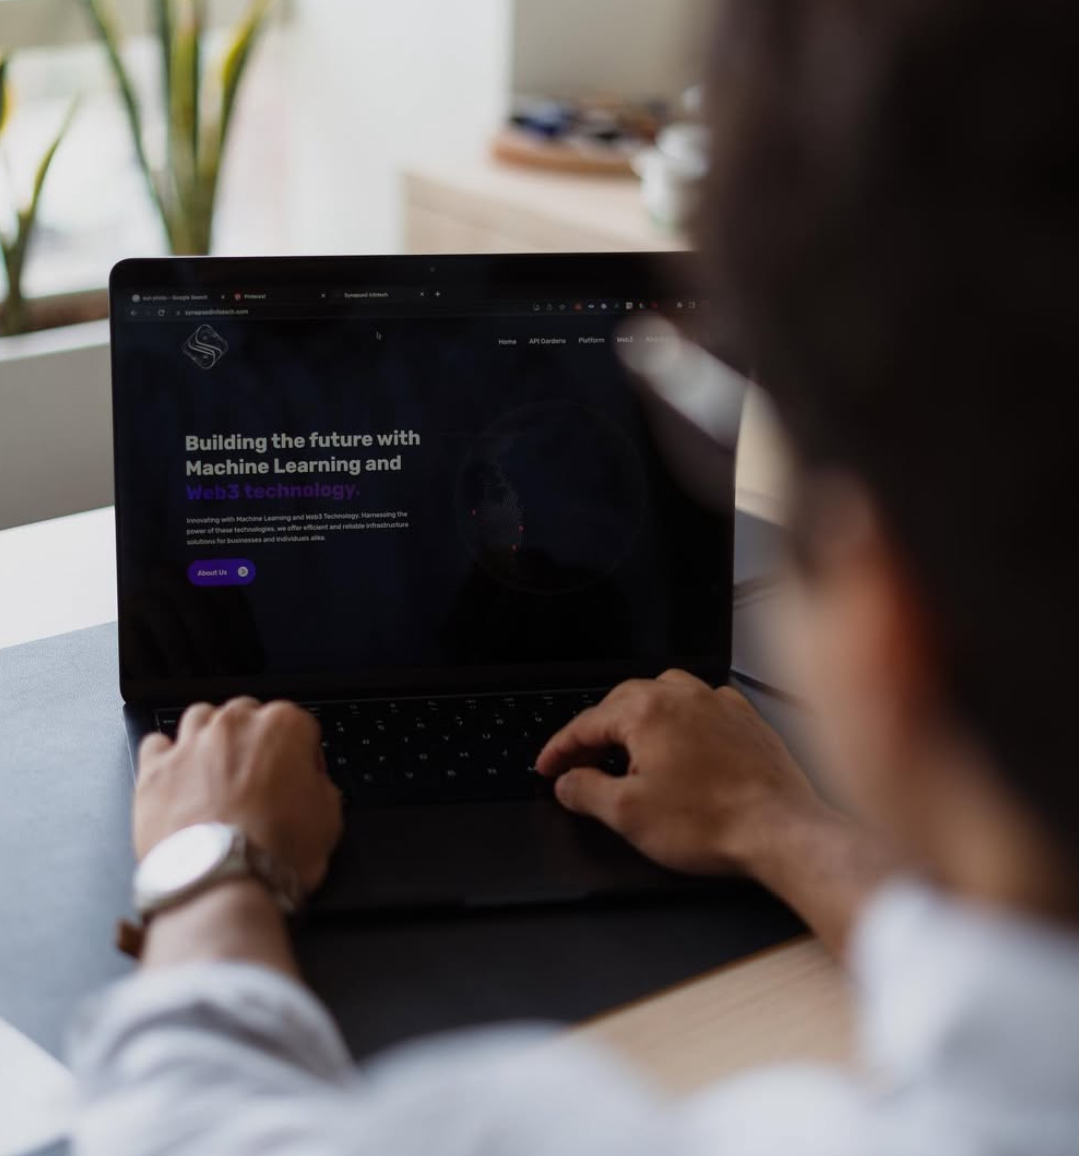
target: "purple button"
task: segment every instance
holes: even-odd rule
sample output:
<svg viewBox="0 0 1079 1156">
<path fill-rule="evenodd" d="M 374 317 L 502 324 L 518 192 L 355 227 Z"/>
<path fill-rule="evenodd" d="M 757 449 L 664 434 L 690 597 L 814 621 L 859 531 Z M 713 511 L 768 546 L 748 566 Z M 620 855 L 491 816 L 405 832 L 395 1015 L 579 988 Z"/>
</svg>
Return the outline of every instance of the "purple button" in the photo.
<svg viewBox="0 0 1079 1156">
<path fill-rule="evenodd" d="M 210 559 L 191 562 L 187 571 L 189 581 L 196 586 L 246 585 L 253 581 L 256 573 L 255 565 L 248 559 Z"/>
</svg>

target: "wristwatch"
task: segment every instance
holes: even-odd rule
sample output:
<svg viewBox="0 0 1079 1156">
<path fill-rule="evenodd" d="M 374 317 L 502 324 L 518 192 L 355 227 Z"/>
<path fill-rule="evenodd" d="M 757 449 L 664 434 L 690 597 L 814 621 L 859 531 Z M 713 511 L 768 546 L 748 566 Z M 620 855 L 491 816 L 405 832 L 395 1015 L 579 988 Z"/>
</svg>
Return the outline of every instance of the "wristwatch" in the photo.
<svg viewBox="0 0 1079 1156">
<path fill-rule="evenodd" d="M 117 944 L 121 950 L 136 957 L 140 954 L 147 925 L 157 913 L 179 905 L 223 881 L 239 878 L 253 878 L 263 883 L 285 915 L 294 913 L 303 901 L 302 889 L 294 869 L 251 841 L 240 827 L 220 822 L 204 822 L 180 829 L 157 844 L 140 863 L 134 877 L 133 900 L 138 922 L 120 921 L 117 934 Z"/>
</svg>

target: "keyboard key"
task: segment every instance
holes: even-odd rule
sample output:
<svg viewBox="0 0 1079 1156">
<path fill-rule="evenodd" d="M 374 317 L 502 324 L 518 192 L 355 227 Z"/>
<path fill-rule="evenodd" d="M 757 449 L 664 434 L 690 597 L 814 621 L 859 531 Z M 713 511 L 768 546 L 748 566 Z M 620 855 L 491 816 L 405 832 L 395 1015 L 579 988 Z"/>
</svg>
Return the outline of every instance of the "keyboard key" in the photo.
<svg viewBox="0 0 1079 1156">
<path fill-rule="evenodd" d="M 363 700 L 340 703 L 305 704 L 321 721 L 328 772 L 341 789 L 349 806 L 527 798 L 551 794 L 551 784 L 536 773 L 534 762 L 544 742 L 580 710 L 600 699 L 605 691 L 571 691 Z M 613 754 L 603 766 L 611 773 L 624 773 L 624 760 Z"/>
</svg>

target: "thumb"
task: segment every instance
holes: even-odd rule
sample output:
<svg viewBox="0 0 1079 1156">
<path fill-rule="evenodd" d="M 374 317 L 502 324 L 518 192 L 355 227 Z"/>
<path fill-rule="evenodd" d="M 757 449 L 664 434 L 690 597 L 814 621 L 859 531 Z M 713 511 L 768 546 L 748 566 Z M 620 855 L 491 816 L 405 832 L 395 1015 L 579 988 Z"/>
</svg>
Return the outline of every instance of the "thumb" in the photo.
<svg viewBox="0 0 1079 1156">
<path fill-rule="evenodd" d="M 555 783 L 555 794 L 565 808 L 577 814 L 592 816 L 616 831 L 620 797 L 625 788 L 626 780 L 611 776 L 595 768 L 586 767 L 571 770 L 562 775 Z"/>
</svg>

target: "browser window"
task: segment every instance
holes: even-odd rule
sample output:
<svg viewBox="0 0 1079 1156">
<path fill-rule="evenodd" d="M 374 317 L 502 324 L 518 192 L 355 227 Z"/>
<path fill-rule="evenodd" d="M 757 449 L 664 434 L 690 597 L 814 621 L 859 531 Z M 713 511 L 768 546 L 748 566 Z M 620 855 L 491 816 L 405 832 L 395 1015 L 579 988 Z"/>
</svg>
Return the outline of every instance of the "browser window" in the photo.
<svg viewBox="0 0 1079 1156">
<path fill-rule="evenodd" d="M 670 478 L 615 350 L 627 312 L 652 308 L 652 299 L 561 293 L 455 291 L 452 286 L 309 286 L 138 288 L 114 301 L 114 369 L 124 668 L 130 678 L 192 677 L 331 678 L 340 683 L 402 671 L 632 661 L 721 653 L 727 629 L 719 607 L 729 580 L 729 520 L 684 496 Z"/>
</svg>

